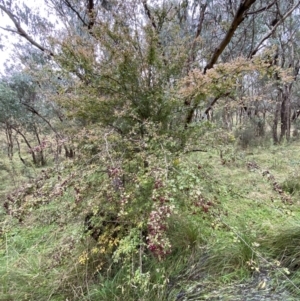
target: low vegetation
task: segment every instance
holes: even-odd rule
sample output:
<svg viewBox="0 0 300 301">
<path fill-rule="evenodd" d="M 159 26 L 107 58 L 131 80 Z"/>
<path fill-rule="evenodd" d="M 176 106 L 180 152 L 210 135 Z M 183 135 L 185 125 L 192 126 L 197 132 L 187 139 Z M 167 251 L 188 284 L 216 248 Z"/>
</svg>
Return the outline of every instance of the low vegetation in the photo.
<svg viewBox="0 0 300 301">
<path fill-rule="evenodd" d="M 125 300 L 192 300 L 214 300 L 214 291 L 256 279 L 254 286 L 259 284 L 260 276 L 268 272 L 269 278 L 265 289 L 277 291 L 288 290 L 295 301 L 299 296 L 298 281 L 300 256 L 298 237 L 299 203 L 297 197 L 297 177 L 300 167 L 297 160 L 299 144 L 295 142 L 287 146 L 244 149 L 233 146 L 226 149 L 226 161 L 220 157 L 220 150 L 208 149 L 204 152 L 188 153 L 168 163 L 167 168 L 171 176 L 165 177 L 166 170 L 162 166 L 139 174 L 137 167 L 122 172 L 125 178 L 132 177 L 133 187 L 123 187 L 111 180 L 121 172 L 117 170 L 107 171 L 100 158 L 96 157 L 90 162 L 84 160 L 84 151 L 76 158 L 62 162 L 59 166 L 35 169 L 36 178 L 21 181 L 20 172 L 22 165 L 10 166 L 7 160 L 3 160 L 2 181 L 13 174 L 19 181 L 17 187 L 2 187 L 1 248 L 0 276 L 1 280 L 1 300 Z"/>
</svg>

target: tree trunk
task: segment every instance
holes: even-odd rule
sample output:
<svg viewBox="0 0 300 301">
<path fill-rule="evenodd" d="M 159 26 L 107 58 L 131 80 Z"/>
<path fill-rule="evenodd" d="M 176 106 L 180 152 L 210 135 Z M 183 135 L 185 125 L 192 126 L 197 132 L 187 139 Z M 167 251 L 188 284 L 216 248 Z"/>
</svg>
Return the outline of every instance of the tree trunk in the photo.
<svg viewBox="0 0 300 301">
<path fill-rule="evenodd" d="M 39 157 L 38 155 L 38 160 L 41 166 L 45 166 L 46 164 L 46 162 L 43 149 L 42 147 L 42 143 L 39 136 L 38 129 L 35 125 L 34 128 L 34 129 L 37 140 L 40 147 L 40 150 L 38 151 Z"/>
<path fill-rule="evenodd" d="M 274 144 L 278 144 L 279 142 L 278 135 L 277 131 L 279 118 L 280 112 L 280 104 L 277 100 L 276 105 L 274 116 L 272 131 L 273 136 L 273 140 Z"/>
<path fill-rule="evenodd" d="M 63 146 L 65 150 L 65 154 L 66 158 L 74 158 L 75 154 L 75 152 L 71 147 L 69 148 L 65 145 L 63 145 Z"/>
<path fill-rule="evenodd" d="M 35 153 L 32 148 L 29 142 L 26 137 L 19 129 L 15 128 L 13 128 L 16 132 L 18 134 L 23 138 L 26 144 L 29 149 L 29 151 L 32 156 L 32 158 L 34 165 L 37 165 L 38 161 L 37 163 L 37 157 L 36 159 Z"/>
<path fill-rule="evenodd" d="M 6 123 L 5 133 L 6 135 L 7 147 L 7 151 L 9 159 L 12 159 L 13 155 L 13 142 L 12 133 L 12 129 L 10 125 Z"/>
<path fill-rule="evenodd" d="M 18 150 L 18 154 L 20 159 L 22 163 L 26 166 L 26 162 L 25 161 L 22 157 L 21 154 L 21 149 L 20 144 L 17 138 L 17 134 L 15 137 L 15 140 L 17 144 Z"/>
<path fill-rule="evenodd" d="M 291 111 L 290 95 L 291 85 L 284 87 L 281 94 L 281 98 L 282 98 L 280 115 L 281 119 L 281 123 L 280 142 L 283 140 L 284 136 L 288 142 L 290 139 Z"/>
</svg>

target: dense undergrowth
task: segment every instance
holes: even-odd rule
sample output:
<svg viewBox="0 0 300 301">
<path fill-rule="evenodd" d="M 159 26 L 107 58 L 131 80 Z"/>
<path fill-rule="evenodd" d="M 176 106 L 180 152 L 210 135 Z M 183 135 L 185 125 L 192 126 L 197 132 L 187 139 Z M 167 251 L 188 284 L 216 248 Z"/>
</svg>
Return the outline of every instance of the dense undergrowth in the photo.
<svg viewBox="0 0 300 301">
<path fill-rule="evenodd" d="M 121 158 L 126 163 L 121 167 L 108 159 L 114 157 L 112 153 L 100 154 L 88 144 L 83 145 L 75 158 L 44 169 L 27 169 L 26 173 L 21 171 L 23 166 L 3 161 L 1 197 L 0 280 L 0 300 L 186 300 L 210 300 L 209 292 L 233 283 L 239 283 L 260 275 L 267 268 L 273 279 L 264 285 L 271 290 L 289 289 L 295 298 L 299 297 L 299 272 L 300 260 L 299 237 L 299 186 L 297 181 L 300 171 L 298 143 L 288 145 L 246 149 L 229 147 L 220 155 L 220 150 L 207 148 L 205 152 L 189 152 L 177 157 L 169 157 L 165 147 L 160 157 L 145 156 L 141 151 L 135 158 Z M 18 181 L 14 187 L 5 186 L 12 174 Z M 104 136 L 104 143 L 113 144 L 113 137 Z"/>
</svg>

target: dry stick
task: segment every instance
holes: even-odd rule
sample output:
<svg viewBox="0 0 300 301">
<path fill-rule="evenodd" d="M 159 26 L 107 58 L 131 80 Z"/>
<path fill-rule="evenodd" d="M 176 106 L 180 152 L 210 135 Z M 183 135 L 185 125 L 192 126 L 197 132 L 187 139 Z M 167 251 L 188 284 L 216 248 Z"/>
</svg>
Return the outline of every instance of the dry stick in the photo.
<svg viewBox="0 0 300 301">
<path fill-rule="evenodd" d="M 93 27 L 95 23 L 95 12 L 94 7 L 95 5 L 94 0 L 88 0 L 87 2 L 87 6 L 88 14 L 90 19 L 88 24 L 88 28 L 90 31 Z"/>
<path fill-rule="evenodd" d="M 81 16 L 80 14 L 74 7 L 70 2 L 69 0 L 65 0 L 65 5 L 71 9 L 76 15 L 80 21 L 81 21 L 84 26 L 88 26 L 88 25 Z M 89 3 L 86 4 L 89 5 Z"/>
<path fill-rule="evenodd" d="M 154 28 L 157 32 L 158 28 L 154 19 L 147 4 L 147 0 L 144 0 L 142 1 L 145 12 L 147 16 L 151 22 L 153 28 Z"/>
</svg>

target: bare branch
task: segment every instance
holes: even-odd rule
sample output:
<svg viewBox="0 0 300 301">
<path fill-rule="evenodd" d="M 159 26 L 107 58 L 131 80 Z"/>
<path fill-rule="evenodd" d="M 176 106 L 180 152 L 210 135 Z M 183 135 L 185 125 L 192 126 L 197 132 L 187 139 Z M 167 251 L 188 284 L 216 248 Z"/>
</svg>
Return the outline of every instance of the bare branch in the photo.
<svg viewBox="0 0 300 301">
<path fill-rule="evenodd" d="M 229 4 L 231 12 L 233 16 L 236 14 L 234 7 L 233 9 L 233 4 L 231 0 L 229 0 Z"/>
<path fill-rule="evenodd" d="M 48 120 L 43 116 L 32 106 L 31 106 L 28 104 L 24 102 L 21 102 L 21 104 L 25 106 L 27 109 L 27 110 L 41 118 L 44 122 L 48 124 L 48 125 L 57 136 L 57 137 L 62 138 L 61 136 Z"/>
</svg>

